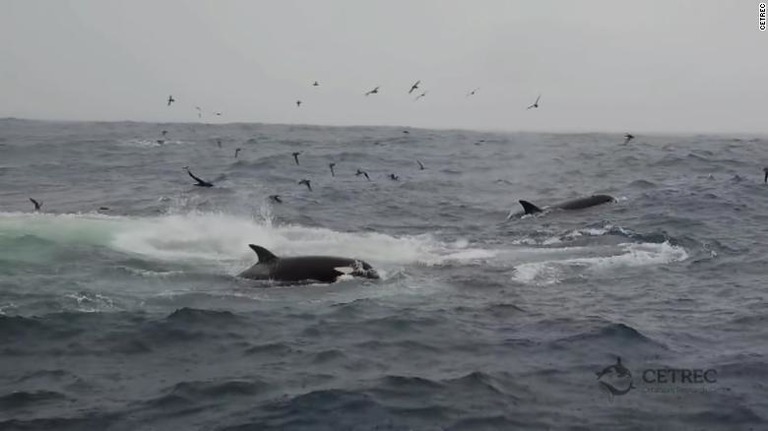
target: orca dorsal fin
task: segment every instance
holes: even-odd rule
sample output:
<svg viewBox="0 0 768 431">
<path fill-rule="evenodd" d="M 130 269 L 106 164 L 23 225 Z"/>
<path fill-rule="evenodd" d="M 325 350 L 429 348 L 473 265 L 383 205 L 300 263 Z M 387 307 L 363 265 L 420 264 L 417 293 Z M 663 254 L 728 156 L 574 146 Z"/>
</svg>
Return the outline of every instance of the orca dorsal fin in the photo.
<svg viewBox="0 0 768 431">
<path fill-rule="evenodd" d="M 278 257 L 268 250 L 260 246 L 252 244 L 249 244 L 249 247 L 256 253 L 258 257 L 259 263 L 267 263 L 278 259 Z"/>
<path fill-rule="evenodd" d="M 532 214 L 542 212 L 542 209 L 541 209 L 535 205 L 529 202 L 524 200 L 520 200 L 519 202 L 523 207 L 525 214 Z"/>
</svg>

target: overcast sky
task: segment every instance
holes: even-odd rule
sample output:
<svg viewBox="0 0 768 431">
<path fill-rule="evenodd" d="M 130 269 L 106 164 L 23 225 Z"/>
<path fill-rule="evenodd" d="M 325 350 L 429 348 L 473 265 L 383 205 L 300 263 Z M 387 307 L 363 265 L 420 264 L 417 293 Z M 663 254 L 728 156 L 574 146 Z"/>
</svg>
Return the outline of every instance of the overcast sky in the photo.
<svg viewBox="0 0 768 431">
<path fill-rule="evenodd" d="M 203 107 L 205 121 L 288 123 L 339 125 L 391 125 L 502 130 L 768 133 L 768 32 L 758 31 L 758 1 L 682 0 L 623 1 L 495 0 L 452 1 L 448 0 L 276 0 L 272 1 L 112 0 L 0 0 L 0 117 L 78 120 L 198 121 L 195 106 Z M 421 89 L 408 96 L 408 89 L 415 80 L 422 80 Z M 524 109 L 542 93 L 540 109 Z M 381 87 L 378 95 L 362 96 L 376 85 Z M 171 93 L 178 102 L 168 107 L 165 100 Z M 427 91 L 425 98 L 413 101 L 418 91 Z M 476 96 L 465 95 L 479 86 Z"/>
</svg>

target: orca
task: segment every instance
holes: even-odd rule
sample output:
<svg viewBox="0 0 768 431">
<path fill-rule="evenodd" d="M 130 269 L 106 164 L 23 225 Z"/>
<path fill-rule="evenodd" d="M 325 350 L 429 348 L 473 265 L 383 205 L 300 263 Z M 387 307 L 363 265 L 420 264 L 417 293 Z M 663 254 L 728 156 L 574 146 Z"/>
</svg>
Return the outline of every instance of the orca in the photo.
<svg viewBox="0 0 768 431">
<path fill-rule="evenodd" d="M 614 197 L 607 195 L 593 195 L 567 201 L 548 207 L 541 208 L 525 200 L 520 200 L 519 202 L 523 208 L 523 212 L 511 213 L 508 215 L 507 219 L 518 216 L 545 212 L 553 209 L 570 210 L 575 210 L 587 208 L 607 203 L 617 201 Z"/>
<path fill-rule="evenodd" d="M 278 257 L 265 248 L 254 244 L 248 246 L 258 255 L 258 262 L 238 275 L 242 278 L 257 280 L 269 280 L 289 282 L 309 282 L 334 283 L 340 276 L 347 275 L 363 278 L 374 279 L 379 279 L 379 275 L 368 263 L 361 260 L 341 257 L 325 256 L 312 256 Z"/>
</svg>

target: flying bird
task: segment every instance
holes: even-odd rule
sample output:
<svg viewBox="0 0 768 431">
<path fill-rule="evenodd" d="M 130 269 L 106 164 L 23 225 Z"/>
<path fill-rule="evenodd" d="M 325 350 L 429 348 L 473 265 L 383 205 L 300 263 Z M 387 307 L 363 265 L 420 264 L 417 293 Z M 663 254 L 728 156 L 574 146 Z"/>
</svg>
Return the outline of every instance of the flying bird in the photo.
<svg viewBox="0 0 768 431">
<path fill-rule="evenodd" d="M 765 168 L 764 169 L 765 175 L 764 182 L 767 183 L 768 183 L 768 167 L 767 167 Z"/>
<path fill-rule="evenodd" d="M 283 203 L 282 199 L 281 199 L 280 195 L 270 195 L 269 198 L 273 201 L 277 203 Z"/>
<path fill-rule="evenodd" d="M 539 107 L 538 103 L 540 99 L 541 95 L 542 94 L 539 94 L 535 102 L 531 105 L 526 108 L 528 109 L 537 108 Z"/>
<path fill-rule="evenodd" d="M 420 168 L 420 170 L 424 170 L 425 168 L 421 161 L 417 160 L 416 161 L 418 164 Z"/>
<path fill-rule="evenodd" d="M 367 96 L 371 94 L 378 94 L 379 86 L 376 86 L 374 89 L 369 91 L 365 93 L 365 96 Z"/>
<path fill-rule="evenodd" d="M 301 153 L 302 152 L 293 152 L 292 154 L 294 158 L 296 164 L 299 165 L 300 165 L 298 157 Z"/>
<path fill-rule="evenodd" d="M 174 104 L 175 100 L 172 95 L 169 95 L 168 101 L 167 102 L 167 106 L 170 106 L 173 102 Z"/>
<path fill-rule="evenodd" d="M 43 203 L 42 201 L 38 201 L 30 197 L 29 200 L 33 203 L 35 211 L 40 211 L 41 208 Z"/>
<path fill-rule="evenodd" d="M 235 158 L 238 158 L 238 154 L 241 150 L 241 148 L 236 148 L 235 151 Z"/>
<path fill-rule="evenodd" d="M 329 163 L 329 165 L 328 165 L 330 169 L 332 176 L 335 177 L 334 166 L 335 168 L 336 163 Z"/>
<path fill-rule="evenodd" d="M 399 179 L 399 177 L 393 173 L 389 175 L 389 178 L 394 181 L 398 181 Z"/>
<path fill-rule="evenodd" d="M 220 112 L 215 112 L 215 115 L 218 116 L 222 116 L 222 113 Z"/>
<path fill-rule="evenodd" d="M 220 139 L 217 139 L 217 144 L 219 148 L 222 148 L 222 144 Z"/>
<path fill-rule="evenodd" d="M 318 87 L 316 86 L 320 86 L 319 85 L 318 81 L 314 81 L 313 86 Z"/>
<path fill-rule="evenodd" d="M 410 94 L 415 90 L 419 88 L 420 80 L 418 80 L 413 84 L 408 92 L 408 94 Z"/>
<path fill-rule="evenodd" d="M 313 191 L 312 190 L 310 183 L 310 180 L 306 179 L 303 179 L 299 181 L 298 184 L 303 184 L 307 186 L 309 191 Z"/>
<path fill-rule="evenodd" d="M 368 173 L 360 169 L 358 169 L 355 175 L 357 176 L 364 175 L 368 181 L 370 181 L 370 177 L 369 177 Z"/>
<path fill-rule="evenodd" d="M 294 103 L 296 103 L 297 107 L 300 107 L 302 103 L 302 101 L 300 100 L 298 100 Z"/>
<path fill-rule="evenodd" d="M 414 99 L 414 101 L 418 101 L 421 98 L 426 96 L 427 94 L 426 90 L 425 92 L 423 92 Z"/>
<path fill-rule="evenodd" d="M 634 136 L 628 133 L 623 137 L 625 137 L 625 141 L 624 144 L 626 144 L 630 142 L 631 140 L 635 138 Z"/>
<path fill-rule="evenodd" d="M 479 89 L 479 87 L 476 88 L 468 93 L 467 93 L 466 97 L 474 96 Z"/>
<path fill-rule="evenodd" d="M 201 118 L 202 116 L 202 110 L 199 106 L 195 106 L 195 108 L 198 112 L 198 118 Z"/>
<path fill-rule="evenodd" d="M 191 177 L 198 183 L 194 184 L 195 186 L 204 187 L 213 187 L 213 184 L 209 182 L 205 181 L 198 177 L 193 174 L 189 168 L 190 167 L 185 167 L 186 170 L 190 177 Z"/>
<path fill-rule="evenodd" d="M 166 130 L 162 130 L 161 133 L 164 138 L 167 135 L 168 131 Z"/>
</svg>

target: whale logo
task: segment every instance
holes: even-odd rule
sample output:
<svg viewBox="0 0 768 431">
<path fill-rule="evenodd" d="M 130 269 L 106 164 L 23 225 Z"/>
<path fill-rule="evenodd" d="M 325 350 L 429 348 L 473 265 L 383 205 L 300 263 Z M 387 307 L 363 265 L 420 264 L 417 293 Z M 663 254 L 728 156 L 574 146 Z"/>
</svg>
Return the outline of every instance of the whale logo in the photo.
<svg viewBox="0 0 768 431">
<path fill-rule="evenodd" d="M 623 365 L 620 357 L 617 357 L 616 363 L 608 366 L 596 373 L 598 382 L 601 388 L 609 394 L 611 402 L 615 396 L 622 396 L 627 394 L 633 389 L 635 389 L 631 372 Z"/>
</svg>

